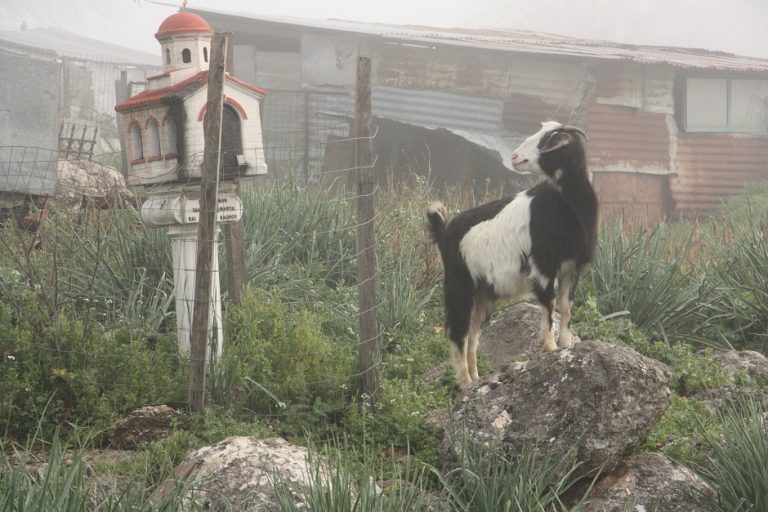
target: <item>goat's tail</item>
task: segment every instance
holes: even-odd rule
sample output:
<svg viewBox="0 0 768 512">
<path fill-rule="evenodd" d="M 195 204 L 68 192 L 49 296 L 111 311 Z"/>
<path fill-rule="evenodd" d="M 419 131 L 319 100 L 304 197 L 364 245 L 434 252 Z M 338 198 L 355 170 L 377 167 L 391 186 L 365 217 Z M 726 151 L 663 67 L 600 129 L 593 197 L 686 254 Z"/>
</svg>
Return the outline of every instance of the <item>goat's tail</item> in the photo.
<svg viewBox="0 0 768 512">
<path fill-rule="evenodd" d="M 444 233 L 446 222 L 447 212 L 445 207 L 441 202 L 437 201 L 430 205 L 427 211 L 428 227 L 432 239 L 436 244 Z"/>
</svg>

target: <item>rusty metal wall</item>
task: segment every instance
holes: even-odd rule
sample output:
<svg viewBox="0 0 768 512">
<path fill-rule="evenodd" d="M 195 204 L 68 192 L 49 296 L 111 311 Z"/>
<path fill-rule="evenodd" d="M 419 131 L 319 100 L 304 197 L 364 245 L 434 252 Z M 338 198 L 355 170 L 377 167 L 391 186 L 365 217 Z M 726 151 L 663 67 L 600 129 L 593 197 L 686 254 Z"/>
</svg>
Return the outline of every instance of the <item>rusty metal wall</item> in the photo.
<svg viewBox="0 0 768 512">
<path fill-rule="evenodd" d="M 448 91 L 456 93 L 473 95 L 485 98 L 502 98 L 506 97 L 509 71 L 509 64 L 492 55 L 455 50 L 441 50 L 425 48 L 405 48 L 398 46 L 382 45 L 377 47 L 373 58 L 374 74 L 374 85 L 413 89 L 427 89 Z"/>
<path fill-rule="evenodd" d="M 618 217 L 622 217 L 624 224 L 636 226 L 649 226 L 657 224 L 662 220 L 671 216 L 673 205 L 671 199 L 669 187 L 669 177 L 665 175 L 656 175 L 632 173 L 595 173 L 593 182 L 600 204 L 600 213 L 603 220 Z"/>
<path fill-rule="evenodd" d="M 588 108 L 589 158 L 590 167 L 595 171 L 612 171 L 650 173 L 670 173 L 670 134 L 665 115 L 640 111 L 634 108 L 593 103 Z"/>
<path fill-rule="evenodd" d="M 756 181 L 768 179 L 768 139 L 764 136 L 753 136 L 721 134 L 690 134 L 680 133 L 677 138 L 676 166 L 679 175 L 671 180 L 672 195 L 677 204 L 677 211 L 681 217 L 692 217 L 698 214 L 710 212 L 728 198 L 740 194 L 747 185 Z"/>
</svg>

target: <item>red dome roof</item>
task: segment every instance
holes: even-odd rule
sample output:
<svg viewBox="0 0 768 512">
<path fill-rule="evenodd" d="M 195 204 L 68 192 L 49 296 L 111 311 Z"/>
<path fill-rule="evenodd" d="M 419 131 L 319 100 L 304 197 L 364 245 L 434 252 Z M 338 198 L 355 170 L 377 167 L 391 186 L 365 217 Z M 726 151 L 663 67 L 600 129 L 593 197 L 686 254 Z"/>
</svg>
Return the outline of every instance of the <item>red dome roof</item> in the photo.
<svg viewBox="0 0 768 512">
<path fill-rule="evenodd" d="M 214 31 L 207 22 L 199 15 L 184 11 L 173 14 L 165 19 L 161 24 L 155 36 L 158 39 L 179 33 L 211 33 Z"/>
</svg>

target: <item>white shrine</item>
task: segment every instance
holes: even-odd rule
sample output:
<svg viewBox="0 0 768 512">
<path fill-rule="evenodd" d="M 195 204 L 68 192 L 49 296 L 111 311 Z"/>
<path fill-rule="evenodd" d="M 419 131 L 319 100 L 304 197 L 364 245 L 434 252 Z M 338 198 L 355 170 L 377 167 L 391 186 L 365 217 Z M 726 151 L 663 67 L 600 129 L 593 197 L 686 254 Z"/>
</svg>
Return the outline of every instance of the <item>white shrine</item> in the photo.
<svg viewBox="0 0 768 512">
<path fill-rule="evenodd" d="M 127 182 L 129 186 L 144 186 L 148 199 L 142 204 L 142 217 L 148 225 L 167 228 L 172 247 L 174 275 L 176 287 L 176 311 L 179 351 L 182 356 L 189 356 L 194 294 L 201 168 L 203 163 L 204 135 L 203 124 L 206 114 L 210 44 L 214 31 L 202 17 L 182 10 L 170 16 L 162 22 L 155 36 L 160 43 L 164 67 L 163 73 L 149 78 L 146 90 L 116 105 L 115 110 L 121 114 L 128 163 Z M 264 158 L 260 108 L 265 91 L 237 79 L 225 72 L 217 222 L 238 221 L 242 215 L 242 203 L 236 192 L 235 178 L 266 174 L 267 168 Z M 221 355 L 223 336 L 217 250 L 214 250 L 213 277 L 210 302 L 212 325 L 208 328 L 217 356 Z"/>
</svg>

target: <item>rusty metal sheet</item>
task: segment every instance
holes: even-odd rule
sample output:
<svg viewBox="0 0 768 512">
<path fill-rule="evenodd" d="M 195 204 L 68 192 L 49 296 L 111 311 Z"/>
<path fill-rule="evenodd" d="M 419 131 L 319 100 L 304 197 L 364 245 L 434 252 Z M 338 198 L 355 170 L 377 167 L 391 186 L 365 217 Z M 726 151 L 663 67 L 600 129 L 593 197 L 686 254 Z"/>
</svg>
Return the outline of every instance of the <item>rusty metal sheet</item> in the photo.
<svg viewBox="0 0 768 512">
<path fill-rule="evenodd" d="M 671 181 L 672 194 L 677 204 L 677 209 L 682 217 L 691 217 L 701 213 L 711 212 L 727 199 L 743 192 L 745 186 L 756 181 L 768 179 L 768 140 L 763 136 L 742 136 L 726 134 L 682 134 L 678 134 L 676 161 L 678 176 Z"/>
<path fill-rule="evenodd" d="M 595 173 L 594 178 L 594 185 L 600 204 L 600 214 L 603 219 L 609 219 L 619 216 L 626 223 L 633 225 L 654 225 L 672 214 L 672 205 L 669 188 L 669 176 L 631 173 Z"/>
<path fill-rule="evenodd" d="M 492 98 L 503 98 L 507 91 L 508 76 L 510 72 L 508 64 L 490 55 L 470 55 L 466 52 L 414 48 L 404 54 L 399 46 L 383 46 L 374 61 L 374 85 L 415 89 L 440 89 L 463 94 Z"/>
<path fill-rule="evenodd" d="M 588 110 L 588 134 L 590 139 L 588 156 L 591 168 L 595 171 L 613 171 L 651 173 L 670 173 L 670 136 L 665 115 L 639 111 L 632 108 L 591 103 Z"/>
</svg>

